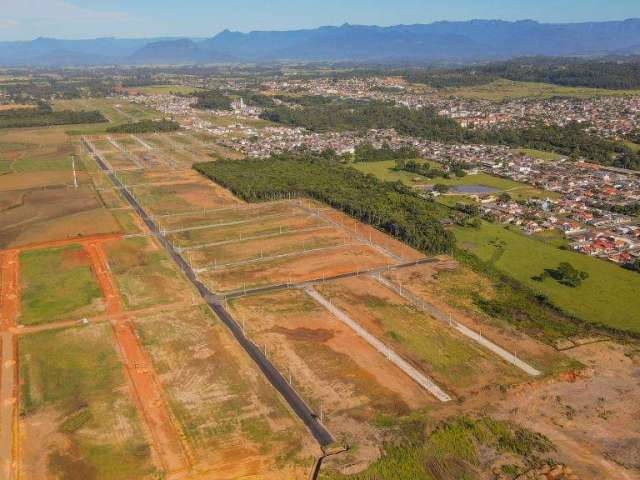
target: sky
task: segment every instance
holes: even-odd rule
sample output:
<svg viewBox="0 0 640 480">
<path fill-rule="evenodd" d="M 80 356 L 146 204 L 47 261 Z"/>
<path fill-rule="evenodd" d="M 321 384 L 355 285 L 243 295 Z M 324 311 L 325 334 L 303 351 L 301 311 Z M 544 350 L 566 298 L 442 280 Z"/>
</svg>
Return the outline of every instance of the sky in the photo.
<svg viewBox="0 0 640 480">
<path fill-rule="evenodd" d="M 111 36 L 133 38 L 167 36 L 210 37 L 225 29 L 243 31 L 312 28 L 324 25 L 339 25 L 345 23 L 375 25 L 426 23 L 443 20 L 496 19 L 512 20 L 531 19 L 543 22 L 572 22 L 618 20 L 640 16 L 640 0 L 310 0 L 0 0 L 0 40 L 29 40 L 40 36 L 73 39 Z"/>
</svg>

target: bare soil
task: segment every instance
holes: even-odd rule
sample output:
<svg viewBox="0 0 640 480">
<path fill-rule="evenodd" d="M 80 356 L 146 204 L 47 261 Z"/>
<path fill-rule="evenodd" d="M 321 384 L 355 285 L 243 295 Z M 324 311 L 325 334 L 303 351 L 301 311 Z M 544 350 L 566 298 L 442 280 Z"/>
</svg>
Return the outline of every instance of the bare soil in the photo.
<svg viewBox="0 0 640 480">
<path fill-rule="evenodd" d="M 351 330 L 298 289 L 265 297 L 250 297 L 233 301 L 231 307 L 237 319 L 244 322 L 247 335 L 259 346 L 265 346 L 270 359 L 286 377 L 290 374 L 293 384 L 311 406 L 322 413 L 329 430 L 342 441 L 354 446 L 355 456 L 350 462 L 364 467 L 378 455 L 382 434 L 372 424 L 379 414 L 394 415 L 407 414 L 410 410 L 431 404 L 435 401 L 422 389 Z"/>
<path fill-rule="evenodd" d="M 298 256 L 235 267 L 211 271 L 201 274 L 201 278 L 210 284 L 213 290 L 222 292 L 261 286 L 285 284 L 289 282 L 294 283 L 325 278 L 341 274 L 386 266 L 392 263 L 389 259 L 367 245 L 350 245 L 323 252 L 323 251 L 304 254 Z"/>
</svg>

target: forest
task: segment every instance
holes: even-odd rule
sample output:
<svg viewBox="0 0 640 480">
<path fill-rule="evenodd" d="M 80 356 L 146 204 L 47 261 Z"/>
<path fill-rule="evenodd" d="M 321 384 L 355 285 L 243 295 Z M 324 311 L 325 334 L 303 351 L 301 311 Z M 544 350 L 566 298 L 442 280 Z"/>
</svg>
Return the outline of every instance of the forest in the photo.
<svg viewBox="0 0 640 480">
<path fill-rule="evenodd" d="M 287 153 L 266 159 L 248 159 L 242 162 L 227 160 L 195 164 L 195 169 L 245 200 L 254 202 L 292 195 L 312 197 L 342 211 L 391 235 L 426 253 L 432 254 L 450 252 L 454 246 L 454 237 L 452 233 L 444 229 L 439 219 L 447 214 L 446 209 L 431 201 L 421 198 L 409 188 L 399 183 L 383 182 L 372 176 L 340 164 L 333 159 L 307 152 L 303 153 Z"/>
<path fill-rule="evenodd" d="M 193 106 L 195 108 L 206 110 L 224 110 L 231 111 L 232 109 L 231 102 L 232 104 L 232 99 L 228 96 L 219 91 L 210 90 L 203 92 L 199 92 L 195 94 L 197 99 Z"/>
</svg>

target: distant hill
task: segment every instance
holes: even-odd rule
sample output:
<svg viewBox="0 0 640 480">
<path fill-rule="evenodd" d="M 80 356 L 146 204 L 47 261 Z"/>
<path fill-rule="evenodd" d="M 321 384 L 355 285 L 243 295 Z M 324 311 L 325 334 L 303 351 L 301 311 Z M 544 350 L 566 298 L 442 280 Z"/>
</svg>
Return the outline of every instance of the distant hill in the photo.
<svg viewBox="0 0 640 480">
<path fill-rule="evenodd" d="M 524 56 L 590 56 L 638 54 L 640 47 L 640 18 L 622 21 L 567 24 L 544 24 L 529 20 L 513 22 L 490 20 L 476 20 L 464 22 L 438 22 L 430 24 L 402 25 L 387 27 L 351 25 L 292 31 L 258 31 L 247 33 L 224 31 L 209 39 L 179 38 L 129 39 L 104 38 L 91 40 L 63 40 L 40 38 L 30 42 L 0 42 L 0 65 L 37 65 L 164 64 L 184 64 L 288 61 L 409 62 L 468 62 L 507 59 Z"/>
<path fill-rule="evenodd" d="M 171 64 L 175 65 L 180 64 L 215 63 L 229 63 L 239 60 L 231 56 L 223 54 L 207 48 L 206 44 L 198 43 L 188 39 L 178 39 L 149 43 L 124 60 L 126 63 L 139 64 Z"/>
</svg>

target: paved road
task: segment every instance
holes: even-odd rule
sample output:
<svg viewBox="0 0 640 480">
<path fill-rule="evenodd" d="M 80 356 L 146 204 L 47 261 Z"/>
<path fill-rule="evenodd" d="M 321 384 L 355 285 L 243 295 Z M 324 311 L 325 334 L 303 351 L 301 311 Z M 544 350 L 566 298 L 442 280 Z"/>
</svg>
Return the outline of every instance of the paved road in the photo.
<svg viewBox="0 0 640 480">
<path fill-rule="evenodd" d="M 118 179 L 88 142 L 83 138 L 83 143 L 94 156 L 99 166 L 108 176 L 114 185 L 122 189 L 122 194 L 176 263 L 199 292 L 202 297 L 223 323 L 227 326 L 238 342 L 252 358 L 267 379 L 282 396 L 297 416 L 302 420 L 318 443 L 322 446 L 326 446 L 336 441 L 333 437 L 318 420 L 318 416 L 302 399 L 280 373 L 262 353 L 259 349 L 244 336 L 241 328 L 224 307 L 219 297 L 215 295 L 203 284 L 196 277 L 195 273 L 179 254 L 174 249 L 168 240 L 162 235 L 157 226 L 149 217 L 134 197 L 125 189 Z"/>
</svg>

